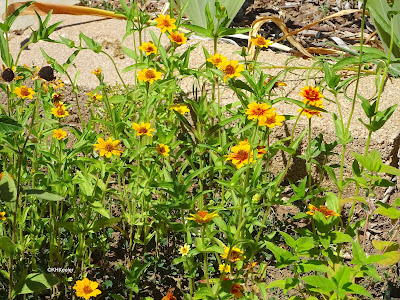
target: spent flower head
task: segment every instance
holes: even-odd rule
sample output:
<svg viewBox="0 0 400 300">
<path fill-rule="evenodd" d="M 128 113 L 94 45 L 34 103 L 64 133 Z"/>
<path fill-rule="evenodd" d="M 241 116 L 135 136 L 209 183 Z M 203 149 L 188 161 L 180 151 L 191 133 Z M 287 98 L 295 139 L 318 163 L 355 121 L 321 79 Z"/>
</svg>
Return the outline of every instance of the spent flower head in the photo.
<svg viewBox="0 0 400 300">
<path fill-rule="evenodd" d="M 74 290 L 75 288 L 77 297 L 82 297 L 86 299 L 86 300 L 91 298 L 89 297 L 95 297 L 102 293 L 101 292 L 98 288 L 98 283 L 94 281 L 92 281 L 86 278 L 82 279 L 84 280 L 78 280 L 73 288 Z"/>
<path fill-rule="evenodd" d="M 119 147 L 120 141 L 118 140 L 114 140 L 114 142 L 110 136 L 106 142 L 104 139 L 100 138 L 97 139 L 97 144 L 94 144 L 94 150 L 96 151 L 100 150 L 100 156 L 105 156 L 109 159 L 113 154 L 119 156 L 123 153 L 123 150 Z"/>
<path fill-rule="evenodd" d="M 162 298 L 162 300 L 177 300 L 177 298 L 173 296 L 173 293 L 172 292 L 168 292 L 167 295 Z"/>
</svg>

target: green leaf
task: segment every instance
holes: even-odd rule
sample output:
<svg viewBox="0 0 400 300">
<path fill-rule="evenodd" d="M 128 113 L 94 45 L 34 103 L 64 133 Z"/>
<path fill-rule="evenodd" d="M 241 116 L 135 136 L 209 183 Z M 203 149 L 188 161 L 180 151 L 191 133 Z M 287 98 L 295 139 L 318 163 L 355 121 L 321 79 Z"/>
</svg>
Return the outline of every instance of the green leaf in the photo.
<svg viewBox="0 0 400 300">
<path fill-rule="evenodd" d="M 94 211 L 98 212 L 98 213 L 107 218 L 110 219 L 110 214 L 108 210 L 104 208 L 103 204 L 99 201 L 94 201 L 96 202 L 90 203 L 90 205 Z"/>
<path fill-rule="evenodd" d="M 2 179 L 0 181 L 0 200 L 4 201 L 7 207 L 9 207 L 11 211 L 15 211 L 15 204 L 17 195 L 17 191 L 16 186 L 14 181 L 6 171 L 4 171 Z"/>
<path fill-rule="evenodd" d="M 15 295 L 28 294 L 30 293 L 37 292 L 48 289 L 58 283 L 58 279 L 48 274 L 32 273 L 28 275 L 27 275 L 23 282 L 22 287 L 18 290 L 14 290 Z"/>
<path fill-rule="evenodd" d="M 60 201 L 64 200 L 64 198 L 56 194 L 50 193 L 42 190 L 34 189 L 28 189 L 23 191 L 23 192 L 26 196 L 30 196 L 38 198 L 43 200 L 52 201 Z"/>
<path fill-rule="evenodd" d="M 11 239 L 6 236 L 2 236 L 1 238 L 0 236 L 0 249 L 7 253 L 9 256 L 13 256 L 17 249 L 16 245 L 13 243 Z"/>
<path fill-rule="evenodd" d="M 315 260 L 309 260 L 307 261 L 302 261 L 297 264 L 297 269 L 299 273 L 318 272 L 322 272 L 326 273 L 329 272 L 329 268 L 326 266 L 324 262 Z"/>
<path fill-rule="evenodd" d="M 380 153 L 376 150 L 372 150 L 366 157 L 360 154 L 353 152 L 351 152 L 352 154 L 355 158 L 363 167 L 372 172 L 379 172 L 381 168 L 382 164 L 382 161 Z"/>
<path fill-rule="evenodd" d="M 23 128 L 17 121 L 11 118 L 6 115 L 0 115 L 0 133 L 6 133 L 4 134 L 21 131 Z"/>
<path fill-rule="evenodd" d="M 386 241 L 372 240 L 372 243 L 374 247 L 378 250 L 382 251 L 387 247 L 387 249 L 386 251 L 394 251 L 399 249 L 399 244 L 395 242 L 390 242 L 390 245 L 389 242 L 390 241 Z M 389 244 L 388 248 L 387 246 L 388 244 Z"/>
<path fill-rule="evenodd" d="M 297 285 L 299 282 L 299 280 L 295 278 L 287 278 L 284 280 L 277 280 L 270 283 L 267 287 L 267 289 L 273 288 L 276 287 L 283 289 L 286 294 L 289 290 L 295 289 Z"/>
<path fill-rule="evenodd" d="M 83 34 L 84 33 L 80 32 L 79 37 L 81 39 L 85 42 L 88 47 L 96 53 L 100 53 L 102 48 L 102 47 L 99 43 Z"/>
<path fill-rule="evenodd" d="M 329 279 L 325 277 L 317 275 L 310 275 L 312 276 L 307 276 L 300 279 L 304 281 L 304 282 L 312 286 L 316 287 L 320 289 L 325 293 L 329 293 L 335 289 L 335 284 Z"/>
<path fill-rule="evenodd" d="M 277 246 L 270 242 L 265 242 L 266 247 L 273 253 L 277 261 L 276 266 L 278 268 L 282 268 L 291 264 L 294 262 L 298 261 L 299 258 L 288 251 L 281 248 Z"/>
<path fill-rule="evenodd" d="M 373 298 L 371 294 L 363 287 L 359 285 L 353 283 L 346 285 L 342 286 L 342 290 L 343 289 L 346 291 L 351 293 L 352 294 L 356 294 L 363 295 L 368 297 Z"/>
<path fill-rule="evenodd" d="M 346 135 L 346 129 L 345 131 L 344 125 L 341 121 L 336 115 L 335 113 L 332 113 L 333 118 L 335 127 L 335 131 L 338 138 L 339 139 L 339 143 L 343 145 L 346 145 L 353 140 L 352 139 L 349 130 Z"/>
<path fill-rule="evenodd" d="M 353 242 L 352 246 L 353 248 L 353 260 L 350 262 L 353 264 L 363 265 L 366 263 L 366 259 L 367 257 L 364 251 L 358 242 Z"/>
<path fill-rule="evenodd" d="M 331 239 L 331 243 L 333 244 L 344 243 L 348 243 L 353 241 L 352 237 L 349 235 L 339 231 L 333 231 L 329 233 L 329 235 Z"/>
<path fill-rule="evenodd" d="M 378 264 L 384 265 L 386 266 L 390 266 L 396 264 L 400 261 L 400 252 L 398 251 L 389 251 L 391 252 L 386 252 L 382 255 L 385 256 L 385 259 L 378 262 Z"/>
</svg>

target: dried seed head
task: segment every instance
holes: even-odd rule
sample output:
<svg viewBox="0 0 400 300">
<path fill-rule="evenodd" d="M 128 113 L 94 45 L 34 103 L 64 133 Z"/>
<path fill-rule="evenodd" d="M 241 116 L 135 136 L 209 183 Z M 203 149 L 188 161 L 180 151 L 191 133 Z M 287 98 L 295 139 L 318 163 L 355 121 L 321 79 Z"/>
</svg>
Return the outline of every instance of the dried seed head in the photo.
<svg viewBox="0 0 400 300">
<path fill-rule="evenodd" d="M 56 79 L 56 77 L 54 75 L 54 71 L 52 67 L 50 66 L 45 66 L 40 69 L 38 73 L 39 77 L 47 81 L 52 81 Z"/>
<path fill-rule="evenodd" d="M 2 72 L 1 76 L 3 80 L 7 82 L 11 82 L 15 77 L 15 75 L 11 68 L 7 68 Z"/>
</svg>

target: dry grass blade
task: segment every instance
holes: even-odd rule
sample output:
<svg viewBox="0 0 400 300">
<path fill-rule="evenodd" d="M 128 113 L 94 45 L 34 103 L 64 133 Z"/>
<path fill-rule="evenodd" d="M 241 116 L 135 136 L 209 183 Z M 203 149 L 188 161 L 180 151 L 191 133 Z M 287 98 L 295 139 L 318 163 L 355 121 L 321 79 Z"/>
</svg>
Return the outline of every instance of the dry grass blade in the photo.
<svg viewBox="0 0 400 300">
<path fill-rule="evenodd" d="M 24 10 L 22 11 L 21 15 L 35 15 L 35 11 L 40 15 L 46 15 L 52 10 L 54 15 L 55 14 L 84 15 L 88 15 L 99 16 L 108 18 L 125 19 L 125 16 L 109 11 L 101 10 L 101 9 L 70 5 L 56 4 L 37 2 L 35 2 Z M 8 15 L 12 14 L 15 10 L 22 6 L 25 2 L 19 2 L 8 5 Z M 6 18 L 3 16 L 3 20 Z"/>
<path fill-rule="evenodd" d="M 317 47 L 309 47 L 305 49 L 309 53 L 313 53 L 323 55 L 340 55 L 344 54 L 344 52 L 336 49 L 323 48 Z M 302 52 L 298 51 L 300 52 L 292 53 L 296 56 L 302 56 Z"/>
<path fill-rule="evenodd" d="M 318 24 L 324 21 L 334 18 L 358 12 L 362 12 L 362 10 L 356 9 L 349 9 L 347 10 L 343 10 L 321 19 L 315 22 L 309 24 L 297 30 L 293 31 L 289 33 L 288 28 L 280 18 L 274 17 L 263 17 L 254 21 L 252 25 L 253 30 L 251 32 L 252 36 L 256 36 L 258 31 L 265 22 L 270 21 L 274 22 L 282 31 L 285 35 L 279 39 L 274 42 L 276 43 L 280 41 L 285 38 L 302 53 L 305 57 L 313 57 L 300 43 L 295 40 L 292 36 L 300 32 Z M 248 50 L 249 48 L 248 54 L 249 53 L 251 57 L 254 57 L 255 51 L 255 47 L 249 39 Z"/>
</svg>

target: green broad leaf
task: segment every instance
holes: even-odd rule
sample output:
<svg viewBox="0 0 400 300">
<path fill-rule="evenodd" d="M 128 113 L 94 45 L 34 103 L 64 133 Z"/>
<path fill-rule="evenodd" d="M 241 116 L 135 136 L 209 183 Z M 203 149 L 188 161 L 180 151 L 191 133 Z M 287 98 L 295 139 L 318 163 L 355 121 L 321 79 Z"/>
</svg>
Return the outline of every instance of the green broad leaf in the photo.
<svg viewBox="0 0 400 300">
<path fill-rule="evenodd" d="M 387 246 L 387 250 L 385 251 L 397 251 L 399 248 L 399 244 L 395 242 L 390 242 L 390 244 L 389 245 L 389 241 L 386 241 L 372 240 L 372 243 L 375 248 L 380 251 L 383 251 Z"/>
<path fill-rule="evenodd" d="M 297 266 L 296 266 L 299 273 L 318 272 L 322 272 L 326 273 L 329 272 L 329 269 L 324 262 L 315 260 L 309 260 L 307 261 L 302 261 L 297 264 Z"/>
<path fill-rule="evenodd" d="M 221 247 L 217 245 L 213 245 L 210 247 L 206 248 L 205 252 L 206 251 L 208 253 L 215 253 L 224 254 L 224 249 Z"/>
<path fill-rule="evenodd" d="M 293 249 L 295 249 L 297 244 L 296 241 L 297 240 L 294 240 L 291 236 L 284 232 L 280 231 L 279 232 L 284 238 L 287 245 Z"/>
<path fill-rule="evenodd" d="M 342 289 L 352 294 L 356 294 L 366 296 L 372 298 L 373 298 L 371 294 L 363 287 L 359 285 L 352 283 L 351 284 L 347 284 L 343 286 L 342 285 Z"/>
<path fill-rule="evenodd" d="M 333 118 L 335 127 L 335 131 L 338 138 L 339 139 L 339 143 L 343 145 L 346 145 L 354 139 L 351 136 L 350 131 L 346 133 L 345 128 L 343 124 L 339 118 L 337 117 L 335 113 L 332 113 Z"/>
<path fill-rule="evenodd" d="M 195 243 L 196 249 L 200 252 L 206 252 L 206 247 L 203 242 L 203 239 L 201 238 L 195 238 Z"/>
<path fill-rule="evenodd" d="M 352 243 L 353 253 L 353 260 L 350 262 L 353 264 L 362 265 L 366 264 L 366 259 L 367 257 L 364 251 L 360 245 L 359 243 L 355 242 Z"/>
<path fill-rule="evenodd" d="M 365 262 L 365 264 L 369 264 L 378 263 L 383 260 L 387 258 L 383 255 L 372 255 L 368 257 L 367 258 Z"/>
<path fill-rule="evenodd" d="M 13 243 L 11 239 L 6 236 L 2 236 L 1 238 L 0 236 L 0 249 L 4 251 L 4 252 L 10 256 L 13 256 L 17 249 L 16 245 Z"/>
<path fill-rule="evenodd" d="M 342 243 L 346 243 L 353 242 L 353 238 L 349 235 L 339 231 L 333 231 L 329 233 L 329 235 L 331 239 L 331 243 L 333 244 Z"/>
<path fill-rule="evenodd" d="M 360 154 L 353 152 L 351 152 L 352 154 L 359 163 L 365 168 L 369 171 L 374 172 L 379 172 L 381 168 L 382 164 L 382 160 L 379 151 L 375 150 L 372 150 L 366 157 Z"/>
<path fill-rule="evenodd" d="M 252 28 L 223 28 L 218 31 L 218 36 L 221 37 L 233 35 L 237 34 L 241 34 L 246 33 L 252 30 Z"/>
<path fill-rule="evenodd" d="M 0 181 L 0 200 L 3 201 L 10 210 L 13 211 L 15 210 L 15 204 L 17 196 L 17 191 L 16 186 L 14 181 L 6 171 L 4 171 L 2 179 Z"/>
<path fill-rule="evenodd" d="M 382 255 L 385 256 L 385 259 L 382 260 L 377 263 L 381 265 L 390 266 L 396 264 L 400 261 L 400 252 L 398 251 L 389 251 L 391 252 L 386 252 Z"/>
<path fill-rule="evenodd" d="M 75 47 L 75 43 L 74 41 L 61 36 L 62 35 L 59 35 L 60 41 L 58 41 L 58 43 L 63 44 L 70 48 L 74 48 Z"/>
<path fill-rule="evenodd" d="M 335 184 L 337 186 L 339 186 L 339 182 L 336 176 L 335 172 L 333 168 L 327 165 L 324 165 L 322 166 L 327 173 L 328 175 L 332 180 Z"/>
<path fill-rule="evenodd" d="M 87 232 L 91 232 L 95 233 L 104 228 L 110 227 L 115 224 L 119 223 L 121 221 L 121 217 L 116 217 L 118 218 L 109 218 L 111 219 L 106 218 L 102 218 L 98 220 L 93 222 L 89 227 Z"/>
<path fill-rule="evenodd" d="M 184 24 L 183 26 L 188 29 L 200 35 L 207 36 L 205 37 L 213 38 L 212 32 L 211 32 L 207 29 L 203 27 L 191 24 Z"/>
<path fill-rule="evenodd" d="M 314 239 L 311 237 L 301 237 L 295 241 L 297 245 L 296 248 L 296 252 L 300 255 L 305 256 L 309 256 L 309 250 L 310 250 L 315 247 Z"/>
<path fill-rule="evenodd" d="M 312 276 L 307 276 L 300 279 L 304 281 L 304 282 L 312 286 L 316 287 L 320 289 L 325 293 L 329 293 L 335 289 L 336 287 L 334 283 L 329 279 L 325 277 L 317 275 L 310 275 Z"/>
<path fill-rule="evenodd" d="M 55 59 L 51 57 L 41 48 L 40 47 L 42 54 L 46 60 L 54 69 L 55 70 L 61 74 L 66 74 L 64 69 Z"/>
<path fill-rule="evenodd" d="M 80 40 L 83 40 L 90 49 L 97 53 L 97 54 L 101 52 L 102 48 L 102 47 L 99 43 L 83 34 L 81 31 L 79 35 Z"/>
<path fill-rule="evenodd" d="M 4 133 L 6 134 L 21 131 L 23 128 L 17 121 L 11 118 L 6 115 L 0 115 L 0 133 Z"/>
<path fill-rule="evenodd" d="M 252 93 L 253 94 L 255 94 L 255 91 L 248 85 L 242 81 L 240 80 L 232 80 L 231 82 L 233 86 L 237 88 L 246 90 Z"/>
<path fill-rule="evenodd" d="M 92 209 L 108 219 L 110 219 L 110 214 L 108 210 L 104 208 L 103 204 L 99 201 L 94 201 L 96 202 L 90 203 L 90 205 Z"/>
<path fill-rule="evenodd" d="M 299 258 L 288 251 L 277 246 L 270 242 L 265 242 L 266 247 L 273 253 L 277 261 L 276 267 L 278 268 L 282 268 L 291 264 L 294 262 L 298 261 Z"/>
<path fill-rule="evenodd" d="M 39 199 L 50 201 L 60 201 L 64 200 L 64 198 L 56 194 L 50 193 L 42 190 L 34 189 L 28 189 L 23 191 L 23 192 L 26 196 L 30 196 L 35 197 Z"/>
<path fill-rule="evenodd" d="M 331 192 L 328 192 L 325 197 L 325 201 L 328 208 L 329 209 L 334 211 L 337 212 L 339 211 L 339 200 L 335 194 Z"/>
<path fill-rule="evenodd" d="M 384 216 L 388 216 L 390 219 L 395 220 L 399 218 L 400 216 L 400 211 L 397 209 L 386 204 L 382 203 L 378 203 L 378 207 L 374 212 L 374 214 L 379 214 Z"/>
<path fill-rule="evenodd" d="M 129 48 L 123 46 L 122 49 L 123 52 L 129 57 L 135 60 L 138 60 L 139 56 L 136 52 L 136 51 L 133 50 Z"/>
<path fill-rule="evenodd" d="M 267 289 L 273 288 L 276 287 L 283 289 L 286 294 L 289 290 L 295 289 L 297 285 L 299 282 L 299 280 L 295 278 L 287 278 L 284 280 L 277 280 L 270 283 L 267 287 Z"/>
<path fill-rule="evenodd" d="M 19 295 L 32 293 L 42 291 L 50 288 L 59 282 L 59 280 L 49 274 L 34 273 L 30 273 L 32 274 L 27 275 L 22 284 L 20 289 L 14 291 L 15 295 Z"/>
<path fill-rule="evenodd" d="M 397 168 L 383 164 L 382 164 L 379 172 L 393 175 L 400 176 L 400 170 Z"/>
<path fill-rule="evenodd" d="M 340 199 L 339 203 L 340 207 L 341 207 L 346 204 L 348 203 L 352 203 L 354 201 L 362 203 L 367 204 L 365 199 L 362 197 L 357 196 L 357 197 L 350 198 L 346 198 Z"/>
</svg>

